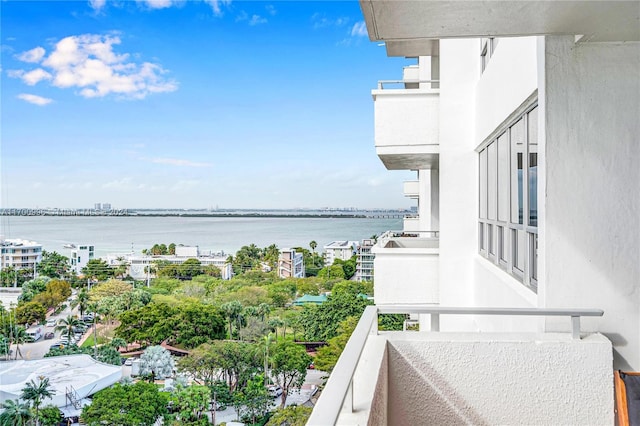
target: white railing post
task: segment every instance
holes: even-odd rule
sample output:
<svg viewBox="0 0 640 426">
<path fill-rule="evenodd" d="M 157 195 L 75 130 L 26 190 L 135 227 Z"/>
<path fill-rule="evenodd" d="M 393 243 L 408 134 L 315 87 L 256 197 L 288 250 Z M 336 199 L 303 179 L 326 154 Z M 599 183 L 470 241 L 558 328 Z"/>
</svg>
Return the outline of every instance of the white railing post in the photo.
<svg viewBox="0 0 640 426">
<path fill-rule="evenodd" d="M 580 317 L 581 316 L 577 315 L 575 316 L 571 316 L 572 328 L 572 338 L 575 339 L 580 339 Z"/>
<path fill-rule="evenodd" d="M 431 318 L 430 322 L 431 322 L 430 330 L 433 332 L 439 332 L 440 330 L 440 315 L 437 313 L 431 313 Z"/>
</svg>

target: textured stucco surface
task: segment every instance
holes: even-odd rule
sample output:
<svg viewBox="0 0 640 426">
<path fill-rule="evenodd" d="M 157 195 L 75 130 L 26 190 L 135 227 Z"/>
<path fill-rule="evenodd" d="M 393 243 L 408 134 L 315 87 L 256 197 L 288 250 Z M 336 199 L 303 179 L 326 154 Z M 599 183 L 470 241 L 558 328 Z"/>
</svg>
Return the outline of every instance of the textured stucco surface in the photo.
<svg viewBox="0 0 640 426">
<path fill-rule="evenodd" d="M 613 423 L 612 355 L 610 342 L 601 335 L 592 335 L 582 340 L 572 340 L 565 335 L 549 334 L 470 334 L 435 333 L 412 339 L 410 333 L 388 338 L 388 425 L 456 425 L 460 424 L 487 425 L 560 424 L 571 425 L 600 425 Z"/>
</svg>

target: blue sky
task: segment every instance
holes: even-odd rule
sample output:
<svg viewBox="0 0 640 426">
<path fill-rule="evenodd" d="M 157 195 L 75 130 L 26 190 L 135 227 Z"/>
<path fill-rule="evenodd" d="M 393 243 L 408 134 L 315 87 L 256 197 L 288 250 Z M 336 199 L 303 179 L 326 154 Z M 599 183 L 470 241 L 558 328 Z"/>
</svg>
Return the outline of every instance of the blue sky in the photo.
<svg viewBox="0 0 640 426">
<path fill-rule="evenodd" d="M 168 0 L 120 1 L 1 1 L 1 207 L 49 207 L 90 208 L 97 202 L 110 202 L 114 208 L 311 208 L 330 207 L 393 208 L 413 205 L 402 194 L 402 180 L 414 178 L 411 172 L 387 171 L 374 153 L 372 91 L 379 79 L 400 79 L 402 66 L 413 62 L 402 58 L 387 58 L 384 47 L 369 41 L 358 2 Z"/>
</svg>

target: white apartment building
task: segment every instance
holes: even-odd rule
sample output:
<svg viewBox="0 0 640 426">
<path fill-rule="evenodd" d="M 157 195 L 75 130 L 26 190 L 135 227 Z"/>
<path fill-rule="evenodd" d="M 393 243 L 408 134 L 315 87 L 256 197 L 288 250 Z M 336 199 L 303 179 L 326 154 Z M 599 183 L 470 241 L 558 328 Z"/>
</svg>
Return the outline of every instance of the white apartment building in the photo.
<svg viewBox="0 0 640 426">
<path fill-rule="evenodd" d="M 281 249 L 278 261 L 278 276 L 281 278 L 305 278 L 305 268 L 303 254 L 298 252 L 294 249 Z"/>
<path fill-rule="evenodd" d="M 155 278 L 155 274 L 153 264 L 158 261 L 165 261 L 169 263 L 178 265 L 183 263 L 188 259 L 196 259 L 200 262 L 202 266 L 215 266 L 221 270 L 221 278 L 226 280 L 230 279 L 233 275 L 231 264 L 227 262 L 229 256 L 222 252 L 218 253 L 212 253 L 208 251 L 200 251 L 197 246 L 186 246 L 178 245 L 176 249 L 175 255 L 140 255 L 131 253 L 119 254 L 111 254 L 107 255 L 106 260 L 110 266 L 115 267 L 124 263 L 128 266 L 128 273 L 132 278 L 140 280 L 145 279 Z"/>
<path fill-rule="evenodd" d="M 36 264 L 42 260 L 42 246 L 36 242 L 20 239 L 4 239 L 4 237 L 0 237 L 0 268 L 12 267 L 16 269 L 27 269 L 34 270 Z"/>
<path fill-rule="evenodd" d="M 324 246 L 323 245 L 324 255 L 323 253 L 324 258 L 325 266 L 331 266 L 336 259 L 344 260 L 348 260 L 356 254 L 359 245 L 359 241 L 334 241 Z"/>
<path fill-rule="evenodd" d="M 356 266 L 355 279 L 358 281 L 373 281 L 374 273 L 374 264 L 375 254 L 372 253 L 372 249 L 376 241 L 372 239 L 363 239 L 357 250 Z"/>
<path fill-rule="evenodd" d="M 370 39 L 385 43 L 387 55 L 417 58 L 417 63 L 404 68 L 403 79 L 380 82 L 373 91 L 376 152 L 388 170 L 416 170 L 417 180 L 405 185 L 405 193 L 418 199 L 418 216 L 404 223 L 404 232 L 389 232 L 380 237 L 375 247 L 375 306 L 367 309 L 334 370 L 308 424 L 614 424 L 613 369 L 640 370 L 640 142 L 640 3 L 636 1 L 541 1 L 488 2 L 360 0 Z M 420 313 L 420 332 L 376 332 L 377 313 Z"/>
<path fill-rule="evenodd" d="M 77 274 L 81 274 L 81 270 L 86 266 L 90 259 L 94 259 L 95 249 L 95 245 L 83 244 L 70 244 L 63 246 L 67 251 L 66 255 L 70 260 L 71 269 Z"/>
</svg>

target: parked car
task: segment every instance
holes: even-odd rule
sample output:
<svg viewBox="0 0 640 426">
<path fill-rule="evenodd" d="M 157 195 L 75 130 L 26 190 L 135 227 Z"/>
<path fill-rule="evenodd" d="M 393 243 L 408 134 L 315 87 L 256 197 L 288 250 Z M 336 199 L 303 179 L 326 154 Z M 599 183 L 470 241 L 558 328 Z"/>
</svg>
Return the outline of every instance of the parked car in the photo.
<svg viewBox="0 0 640 426">
<path fill-rule="evenodd" d="M 46 326 L 49 327 L 53 327 L 57 325 L 57 320 L 55 319 L 48 319 L 46 323 Z"/>
<path fill-rule="evenodd" d="M 44 335 L 44 339 L 53 339 L 55 337 L 55 333 L 53 332 L 46 332 Z"/>
<path fill-rule="evenodd" d="M 125 362 L 124 361 L 124 365 L 129 366 L 131 366 L 133 362 L 133 358 L 127 358 Z"/>
<path fill-rule="evenodd" d="M 279 396 L 282 395 L 283 391 L 281 387 L 273 385 L 267 387 L 267 390 L 270 396 L 274 398 Z"/>
<path fill-rule="evenodd" d="M 311 362 L 308 367 L 308 369 L 315 369 L 315 365 L 314 362 Z"/>
</svg>

